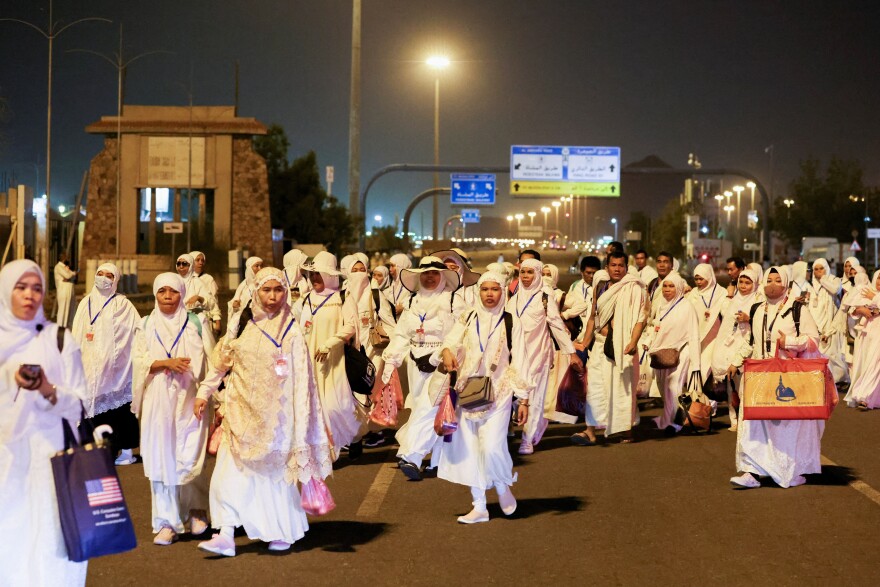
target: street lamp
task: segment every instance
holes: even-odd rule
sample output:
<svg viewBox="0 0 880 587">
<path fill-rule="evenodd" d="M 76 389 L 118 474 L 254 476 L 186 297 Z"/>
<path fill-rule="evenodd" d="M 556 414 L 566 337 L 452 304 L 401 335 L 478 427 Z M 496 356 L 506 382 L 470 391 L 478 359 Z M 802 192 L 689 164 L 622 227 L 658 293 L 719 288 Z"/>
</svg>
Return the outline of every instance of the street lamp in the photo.
<svg viewBox="0 0 880 587">
<path fill-rule="evenodd" d="M 729 229 L 730 223 L 730 216 L 732 211 L 735 210 L 735 206 L 730 204 L 729 204 L 725 206 L 724 207 L 724 211 L 727 212 L 727 223 Z"/>
<path fill-rule="evenodd" d="M 750 189 L 751 197 L 750 209 L 753 210 L 755 209 L 755 203 L 754 199 L 755 193 L 756 183 L 752 181 L 747 182 L 746 187 Z"/>
<path fill-rule="evenodd" d="M 791 206 L 795 204 L 795 200 L 790 198 L 787 198 L 783 200 L 783 204 L 786 206 L 787 210 L 787 219 L 790 220 L 790 210 Z"/>
<path fill-rule="evenodd" d="M 721 219 L 722 203 L 724 196 L 720 194 L 716 194 L 714 197 L 717 202 L 717 220 L 716 235 L 719 230 L 720 232 L 721 224 Z"/>
<path fill-rule="evenodd" d="M 736 199 L 737 215 L 737 229 L 740 230 L 741 228 L 741 221 L 742 217 L 741 210 L 741 194 L 745 188 L 740 185 L 736 185 L 731 189 L 736 193 L 737 201 Z"/>
<path fill-rule="evenodd" d="M 520 213 L 514 215 L 515 220 L 516 218 L 517 224 L 517 235 L 515 236 L 519 237 L 520 228 L 521 222 L 524 217 L 524 215 Z"/>
<path fill-rule="evenodd" d="M 531 211 L 527 213 L 527 214 L 530 219 L 530 226 L 534 226 L 534 217 L 536 216 L 536 212 L 532 211 Z"/>
<path fill-rule="evenodd" d="M 617 219 L 613 216 L 610 220 L 614 227 L 614 240 L 617 241 L 618 239 L 618 226 Z"/>
<path fill-rule="evenodd" d="M 514 219 L 513 215 L 508 215 L 507 214 L 506 219 L 508 223 L 508 235 L 512 234 L 512 222 Z"/>
<path fill-rule="evenodd" d="M 555 210 L 555 231 L 559 233 L 559 208 L 561 204 L 559 201 L 555 201 L 551 204 Z"/>
<path fill-rule="evenodd" d="M 544 217 L 544 230 L 548 229 L 547 228 L 547 216 L 550 211 L 549 207 L 544 206 L 540 208 L 542 213 L 543 211 Z"/>
<path fill-rule="evenodd" d="M 439 165 L 439 112 L 440 90 L 440 79 L 439 72 L 450 65 L 450 61 L 448 57 L 440 55 L 435 55 L 428 58 L 426 62 L 428 66 L 437 71 L 435 78 L 434 122 L 434 166 Z M 433 236 L 434 240 L 438 240 L 439 195 L 435 193 L 433 197 Z M 439 187 L 439 174 L 434 172 L 434 188 L 436 191 Z"/>
</svg>

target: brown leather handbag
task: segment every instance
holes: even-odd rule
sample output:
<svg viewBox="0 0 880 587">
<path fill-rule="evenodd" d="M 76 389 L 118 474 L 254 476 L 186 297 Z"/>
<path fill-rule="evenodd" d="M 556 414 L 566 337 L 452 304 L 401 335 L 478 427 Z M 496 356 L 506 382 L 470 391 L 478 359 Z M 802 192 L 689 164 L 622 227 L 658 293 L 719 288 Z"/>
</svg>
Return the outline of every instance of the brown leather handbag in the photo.
<svg viewBox="0 0 880 587">
<path fill-rule="evenodd" d="M 679 398 L 679 402 L 684 414 L 684 423 L 690 426 L 694 432 L 707 432 L 711 431 L 712 410 L 711 406 L 707 404 L 693 399 L 693 394 L 697 394 L 702 395 L 702 376 L 700 372 L 693 372 L 690 377 L 689 384 L 683 391 Z"/>
<path fill-rule="evenodd" d="M 655 369 L 674 369 L 679 365 L 680 359 L 680 351 L 677 349 L 668 348 L 666 349 L 660 349 L 651 353 L 650 354 L 650 366 Z"/>
</svg>

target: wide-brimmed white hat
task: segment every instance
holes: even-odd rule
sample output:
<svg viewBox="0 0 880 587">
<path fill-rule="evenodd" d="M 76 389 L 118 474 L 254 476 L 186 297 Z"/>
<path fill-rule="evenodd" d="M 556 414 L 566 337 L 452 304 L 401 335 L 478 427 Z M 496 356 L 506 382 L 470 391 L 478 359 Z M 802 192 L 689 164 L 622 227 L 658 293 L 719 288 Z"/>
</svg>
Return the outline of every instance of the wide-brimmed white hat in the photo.
<svg viewBox="0 0 880 587">
<path fill-rule="evenodd" d="M 454 249 L 443 250 L 432 253 L 431 256 L 439 258 L 442 261 L 450 257 L 455 259 L 462 271 L 462 275 L 460 280 L 462 286 L 467 287 L 474 285 L 479 280 L 480 274 L 471 270 L 462 251 Z"/>
<path fill-rule="evenodd" d="M 300 269 L 302 273 L 325 273 L 334 276 L 341 276 L 342 272 L 337 269 L 337 259 L 332 253 L 325 251 L 321 251 L 313 258 L 311 262 L 303 264 Z"/>
<path fill-rule="evenodd" d="M 445 281 L 447 290 L 453 291 L 459 287 L 459 279 L 458 275 L 455 271 L 447 269 L 445 265 L 441 259 L 432 255 L 424 257 L 420 260 L 418 267 L 403 269 L 400 274 L 400 278 L 405 288 L 412 292 L 416 292 L 420 286 L 419 275 L 428 271 L 440 271 Z"/>
</svg>

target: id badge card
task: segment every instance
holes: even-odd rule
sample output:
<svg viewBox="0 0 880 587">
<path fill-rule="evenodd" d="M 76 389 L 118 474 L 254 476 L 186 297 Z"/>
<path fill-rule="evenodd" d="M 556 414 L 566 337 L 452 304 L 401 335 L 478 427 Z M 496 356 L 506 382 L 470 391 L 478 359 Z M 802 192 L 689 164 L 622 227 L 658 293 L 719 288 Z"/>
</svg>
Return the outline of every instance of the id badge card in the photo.
<svg viewBox="0 0 880 587">
<path fill-rule="evenodd" d="M 728 346 L 732 345 L 735 341 L 735 335 L 732 333 L 725 338 L 724 343 L 727 347 Z"/>
<path fill-rule="evenodd" d="M 710 316 L 710 312 L 709 311 L 705 311 L 707 312 L 704 312 L 704 320 L 707 321 L 708 321 Z"/>
<path fill-rule="evenodd" d="M 310 321 L 306 321 L 303 326 L 303 330 L 306 335 L 310 334 L 310 333 L 312 329 L 312 322 Z"/>
<path fill-rule="evenodd" d="M 282 378 L 287 378 L 290 374 L 290 370 L 288 358 L 287 356 L 279 351 L 274 357 L 274 369 L 277 377 Z"/>
<path fill-rule="evenodd" d="M 361 319 L 362 326 L 366 327 L 369 326 L 369 322 L 370 322 L 369 316 L 362 316 Z"/>
<path fill-rule="evenodd" d="M 93 342 L 94 340 L 94 333 L 92 330 L 88 330 L 90 331 L 86 332 L 86 340 L 89 342 Z"/>
<path fill-rule="evenodd" d="M 421 327 L 416 330 L 416 341 L 420 344 L 424 344 L 425 340 L 425 332 L 424 328 Z"/>
</svg>

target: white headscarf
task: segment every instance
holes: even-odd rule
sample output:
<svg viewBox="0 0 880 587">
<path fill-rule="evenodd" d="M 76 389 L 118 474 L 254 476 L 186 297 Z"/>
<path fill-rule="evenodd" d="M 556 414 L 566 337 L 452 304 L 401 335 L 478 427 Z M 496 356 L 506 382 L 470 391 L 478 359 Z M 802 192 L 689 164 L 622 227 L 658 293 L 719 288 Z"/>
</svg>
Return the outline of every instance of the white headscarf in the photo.
<svg viewBox="0 0 880 587">
<path fill-rule="evenodd" d="M 0 271 L 0 363 L 4 361 L 41 331 L 46 323 L 42 305 L 38 306 L 34 318 L 30 320 L 22 320 L 15 317 L 12 312 L 12 294 L 16 284 L 27 274 L 39 276 L 45 296 L 46 288 L 45 279 L 38 265 L 31 260 L 18 260 L 7 263 Z"/>
<path fill-rule="evenodd" d="M 763 279 L 763 267 L 758 263 L 753 262 L 748 264 L 746 268 L 751 269 L 754 271 L 757 278 L 756 282 L 756 288 L 758 287 Z"/>
<path fill-rule="evenodd" d="M 405 299 L 404 291 L 407 291 L 400 278 L 403 269 L 408 269 L 412 267 L 412 263 L 409 257 L 401 252 L 392 256 L 389 260 L 389 264 L 395 265 L 397 271 L 397 275 L 391 282 L 391 297 L 394 304 L 402 303 L 401 298 Z"/>
<path fill-rule="evenodd" d="M 292 249 L 283 255 L 283 271 L 291 287 L 302 279 L 300 269 L 307 259 L 307 256 L 300 249 Z"/>
<path fill-rule="evenodd" d="M 383 276 L 381 281 L 379 281 L 374 278 L 371 279 L 371 288 L 374 289 L 385 290 L 390 284 L 390 274 L 389 269 L 383 265 L 379 265 L 373 269 L 373 273 L 379 272 Z"/>
<path fill-rule="evenodd" d="M 841 306 L 852 308 L 868 304 L 871 301 L 862 294 L 864 290 L 871 286 L 867 273 L 863 267 L 857 266 L 854 278 L 854 284 L 850 291 L 845 294 L 841 302 Z"/>
<path fill-rule="evenodd" d="M 184 261 L 188 263 L 188 269 L 186 275 L 181 276 L 186 283 L 193 277 L 194 273 L 194 258 L 188 253 L 183 253 L 177 257 L 177 262 Z"/>
<path fill-rule="evenodd" d="M 246 268 L 245 273 L 245 278 L 249 288 L 252 288 L 254 280 L 255 274 L 253 270 L 253 265 L 257 263 L 263 263 L 263 261 L 260 257 L 252 256 L 246 260 L 245 265 Z"/>
<path fill-rule="evenodd" d="M 536 259 L 527 259 L 520 264 L 520 272 L 524 268 L 534 269 L 535 277 L 530 285 L 526 287 L 520 275 L 519 286 L 517 291 L 513 298 L 514 308 L 525 332 L 530 332 L 545 322 L 546 317 L 542 300 L 538 299 L 543 291 L 544 287 L 542 277 L 543 263 Z"/>
<path fill-rule="evenodd" d="M 195 270 L 194 264 L 195 262 L 198 258 L 200 256 L 204 257 L 206 262 L 206 257 L 204 253 L 200 251 L 190 251 L 189 255 L 192 257 L 193 261 L 193 270 Z M 200 277 L 200 273 L 196 275 Z"/>
<path fill-rule="evenodd" d="M 481 296 L 477 295 L 477 302 L 475 306 L 477 323 L 479 327 L 480 342 L 485 344 L 483 355 L 485 359 L 482 363 L 483 369 L 492 361 L 498 352 L 498 344 L 506 344 L 506 330 L 501 322 L 507 301 L 507 289 L 505 284 L 506 278 L 502 273 L 486 272 L 481 275 L 477 282 L 476 286 L 478 293 L 482 284 L 486 282 L 497 283 L 501 289 L 499 302 L 492 308 L 488 308 L 483 304 Z"/>
<path fill-rule="evenodd" d="M 808 267 L 807 261 L 797 261 L 791 265 L 791 270 L 790 279 L 792 290 L 792 294 L 798 297 L 805 291 L 812 291 L 812 287 L 806 279 Z"/>
<path fill-rule="evenodd" d="M 161 288 L 169 287 L 180 293 L 180 302 L 173 314 L 165 314 L 158 308 L 158 301 L 147 322 L 147 341 L 150 346 L 151 352 L 155 348 L 157 354 L 163 352 L 155 337 L 157 332 L 169 351 L 172 344 L 188 318 L 184 304 L 186 296 L 186 286 L 182 277 L 175 273 L 168 272 L 160 274 L 155 278 L 153 286 L 153 295 L 156 296 Z M 187 356 L 173 353 L 172 356 Z M 178 345 L 174 351 L 180 350 Z"/>
<path fill-rule="evenodd" d="M 344 257 L 341 264 L 341 270 L 347 279 L 345 287 L 346 291 L 346 296 L 355 300 L 359 317 L 363 313 L 367 313 L 367 317 L 372 308 L 372 294 L 370 286 L 369 261 L 368 257 L 363 253 L 355 253 L 355 254 Z M 353 272 L 352 269 L 357 263 L 362 263 L 365 269 L 363 272 Z"/>
<path fill-rule="evenodd" d="M 768 271 L 764 274 L 761 286 L 762 286 L 762 290 L 767 284 L 771 273 L 775 272 L 780 275 L 783 288 L 784 292 L 788 289 L 789 283 L 788 273 L 782 267 L 778 266 L 773 266 L 768 269 Z M 783 297 L 785 294 L 783 292 Z"/>
<path fill-rule="evenodd" d="M 252 304 L 252 308 L 253 318 L 255 322 L 259 322 L 268 318 L 268 315 L 263 306 L 258 292 L 263 285 L 270 281 L 276 281 L 284 287 L 285 291 L 283 298 L 283 303 L 278 314 L 289 314 L 290 310 L 286 293 L 289 288 L 289 283 L 283 271 L 273 267 L 265 267 L 255 274 L 254 287 L 254 294 Z M 282 321 L 286 327 L 287 320 L 285 319 Z"/>
<path fill-rule="evenodd" d="M 559 271 L 558 267 L 554 264 L 547 264 L 543 267 L 549 269 L 551 276 L 542 276 L 543 283 L 548 287 L 551 291 L 556 289 L 558 283 L 559 275 Z"/>
<path fill-rule="evenodd" d="M 96 269 L 96 282 L 89 294 L 93 305 L 97 303 L 103 304 L 109 298 L 116 294 L 118 284 L 120 277 L 120 273 L 116 265 L 112 263 L 103 263 Z M 100 289 L 97 285 L 97 272 L 112 273 L 113 277 L 109 288 L 105 290 Z"/>
<path fill-rule="evenodd" d="M 682 350 L 687 343 L 687 351 L 690 359 L 689 370 L 692 372 L 701 370 L 700 360 L 701 356 L 699 319 L 692 305 L 683 299 L 687 284 L 678 272 L 672 271 L 661 281 L 661 300 L 658 311 L 653 318 L 653 325 L 656 330 L 649 348 L 649 352 L 653 352 L 663 349 L 671 349 Z M 672 300 L 667 300 L 662 294 L 662 285 L 668 282 L 675 286 L 675 295 Z"/>
</svg>

